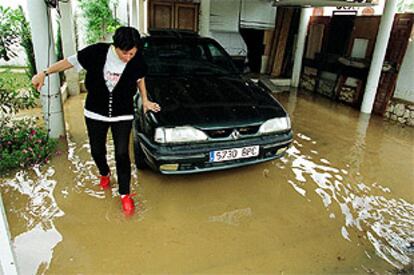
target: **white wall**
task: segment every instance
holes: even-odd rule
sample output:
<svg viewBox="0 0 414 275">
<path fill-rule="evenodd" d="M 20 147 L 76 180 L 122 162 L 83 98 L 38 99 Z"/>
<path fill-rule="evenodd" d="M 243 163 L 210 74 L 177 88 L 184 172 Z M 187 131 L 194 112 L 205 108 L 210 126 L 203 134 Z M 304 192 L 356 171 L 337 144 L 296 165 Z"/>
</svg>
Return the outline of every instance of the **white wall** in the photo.
<svg viewBox="0 0 414 275">
<path fill-rule="evenodd" d="M 14 1 L 6 0 L 0 0 L 0 5 L 4 7 L 7 7 L 16 8 L 20 5 L 23 6 L 23 9 L 26 9 L 26 5 L 25 0 L 12 0 Z"/>
<path fill-rule="evenodd" d="M 414 103 L 414 87 L 413 83 L 414 69 L 414 32 L 408 46 L 399 74 L 394 95 L 395 98 L 403 99 Z"/>
<path fill-rule="evenodd" d="M 0 66 L 26 66 L 27 62 L 27 59 L 26 54 L 23 48 L 19 46 L 15 47 L 15 46 L 12 47 L 16 49 L 14 50 L 17 55 L 16 57 L 12 58 L 8 61 L 6 61 L 2 59 L 0 59 Z"/>
<path fill-rule="evenodd" d="M 266 29 L 270 29 L 275 27 L 276 8 L 272 6 L 273 1 L 263 0 L 247 0 L 242 1 L 240 21 L 240 26 L 244 28 Z"/>
<path fill-rule="evenodd" d="M 211 36 L 217 40 L 226 50 L 232 56 L 247 56 L 247 47 L 239 32 L 240 27 L 254 28 L 259 29 L 268 29 L 274 27 L 276 11 L 276 8 L 272 6 L 271 1 L 265 0 L 225 0 L 211 0 L 210 5 L 210 30 Z"/>
<path fill-rule="evenodd" d="M 239 28 L 240 1 L 241 0 L 228 0 L 224 1 L 220 0 L 211 0 L 210 7 L 210 31 L 229 32 L 238 32 Z"/>
<path fill-rule="evenodd" d="M 117 17 L 121 24 L 127 26 L 128 24 L 128 0 L 118 0 L 118 5 L 116 13 L 116 17 Z M 129 20 L 131 20 L 131 14 Z M 130 13 L 133 11 L 129 10 Z"/>
</svg>

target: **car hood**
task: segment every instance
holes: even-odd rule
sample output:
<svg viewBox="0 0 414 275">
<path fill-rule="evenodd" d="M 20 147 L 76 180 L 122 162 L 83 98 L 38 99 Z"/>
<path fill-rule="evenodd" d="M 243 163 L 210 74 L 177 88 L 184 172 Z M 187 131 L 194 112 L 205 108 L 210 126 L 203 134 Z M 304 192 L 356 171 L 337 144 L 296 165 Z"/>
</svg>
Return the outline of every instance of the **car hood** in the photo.
<svg viewBox="0 0 414 275">
<path fill-rule="evenodd" d="M 277 101 L 266 91 L 256 86 L 253 82 L 244 80 L 237 76 L 190 76 L 188 77 L 146 77 L 146 83 L 149 97 L 160 105 L 162 110 L 154 115 L 153 118 L 158 126 L 170 127 L 175 126 L 191 125 L 202 129 L 211 128 L 217 128 L 259 124 L 271 118 L 286 116 L 286 113 Z"/>
</svg>

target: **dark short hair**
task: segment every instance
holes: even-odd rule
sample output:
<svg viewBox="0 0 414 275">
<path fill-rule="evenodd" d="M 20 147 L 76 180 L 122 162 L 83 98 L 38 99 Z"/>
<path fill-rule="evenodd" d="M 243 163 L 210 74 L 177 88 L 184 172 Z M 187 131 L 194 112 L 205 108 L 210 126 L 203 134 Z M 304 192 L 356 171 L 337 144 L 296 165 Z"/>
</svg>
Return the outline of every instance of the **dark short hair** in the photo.
<svg viewBox="0 0 414 275">
<path fill-rule="evenodd" d="M 135 47 L 138 49 L 140 44 L 140 35 L 137 29 L 136 29 L 132 27 L 124 27 L 124 26 L 118 28 L 113 36 L 113 45 L 117 48 L 118 48 L 122 50 L 129 50 Z"/>
</svg>

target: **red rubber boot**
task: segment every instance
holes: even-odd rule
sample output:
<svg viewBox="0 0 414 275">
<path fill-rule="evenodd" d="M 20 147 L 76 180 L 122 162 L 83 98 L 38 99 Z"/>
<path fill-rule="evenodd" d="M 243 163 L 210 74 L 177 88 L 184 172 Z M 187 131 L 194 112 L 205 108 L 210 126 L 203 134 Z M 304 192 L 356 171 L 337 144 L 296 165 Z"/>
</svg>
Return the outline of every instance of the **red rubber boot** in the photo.
<svg viewBox="0 0 414 275">
<path fill-rule="evenodd" d="M 106 175 L 108 176 L 100 176 L 100 184 L 98 184 L 102 187 L 101 188 L 105 189 L 109 189 L 110 187 L 110 174 Z"/>
<path fill-rule="evenodd" d="M 125 214 L 129 216 L 130 215 L 134 214 L 135 208 L 134 201 L 132 198 L 135 194 L 132 195 L 128 194 L 126 195 L 122 195 L 121 198 L 122 207 Z"/>
</svg>

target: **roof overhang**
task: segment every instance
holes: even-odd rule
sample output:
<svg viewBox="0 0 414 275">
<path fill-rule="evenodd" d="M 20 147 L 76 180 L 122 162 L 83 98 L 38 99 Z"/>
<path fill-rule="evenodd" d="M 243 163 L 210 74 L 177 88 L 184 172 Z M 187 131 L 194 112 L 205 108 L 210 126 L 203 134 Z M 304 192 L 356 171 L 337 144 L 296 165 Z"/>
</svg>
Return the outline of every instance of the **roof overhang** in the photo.
<svg viewBox="0 0 414 275">
<path fill-rule="evenodd" d="M 378 0 L 274 0 L 273 6 L 288 6 L 293 7 L 291 6 L 302 7 L 333 7 L 344 6 L 361 7 L 374 6 L 378 4 Z"/>
</svg>

